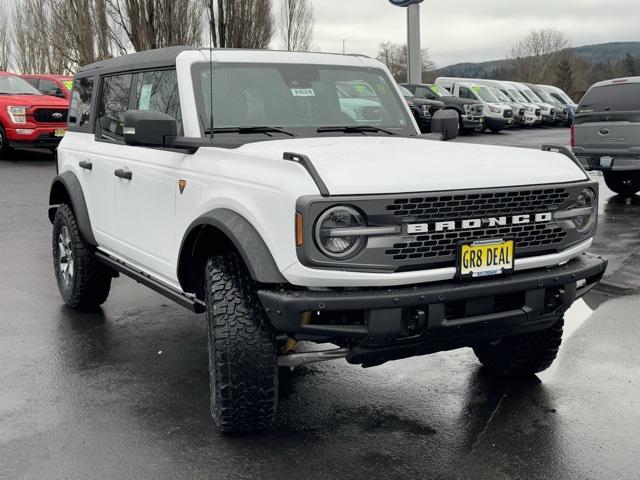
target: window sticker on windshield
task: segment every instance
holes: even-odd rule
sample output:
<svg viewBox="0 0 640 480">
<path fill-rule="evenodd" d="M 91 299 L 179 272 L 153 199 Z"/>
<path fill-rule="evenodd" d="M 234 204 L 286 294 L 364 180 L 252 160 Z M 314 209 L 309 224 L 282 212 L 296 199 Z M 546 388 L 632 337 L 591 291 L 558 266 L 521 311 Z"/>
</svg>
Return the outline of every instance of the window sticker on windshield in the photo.
<svg viewBox="0 0 640 480">
<path fill-rule="evenodd" d="M 434 85 L 432 85 L 431 87 L 430 85 L 430 90 L 435 93 L 437 94 L 438 92 L 438 86 Z"/>
<path fill-rule="evenodd" d="M 293 96 L 304 97 L 314 97 L 315 93 L 313 89 L 311 88 L 293 88 L 292 87 L 291 92 Z"/>
<path fill-rule="evenodd" d="M 153 85 L 151 84 L 144 84 L 141 88 L 140 93 L 138 109 L 141 110 L 148 110 L 150 105 L 150 101 Z"/>
<path fill-rule="evenodd" d="M 479 94 L 481 90 L 481 87 L 479 86 L 474 86 L 471 88 L 474 93 Z"/>
<path fill-rule="evenodd" d="M 72 90 L 73 82 L 72 80 L 65 80 L 67 81 L 63 81 L 63 85 L 70 91 Z"/>
</svg>

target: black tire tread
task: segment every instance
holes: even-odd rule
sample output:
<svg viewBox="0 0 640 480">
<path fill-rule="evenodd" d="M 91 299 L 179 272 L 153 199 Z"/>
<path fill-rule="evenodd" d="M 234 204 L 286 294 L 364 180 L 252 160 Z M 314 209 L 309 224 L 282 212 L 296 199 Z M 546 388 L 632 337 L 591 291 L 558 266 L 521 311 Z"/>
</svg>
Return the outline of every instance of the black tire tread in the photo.
<svg viewBox="0 0 640 480">
<path fill-rule="evenodd" d="M 207 318 L 209 329 L 209 357 L 211 414 L 219 429 L 224 432 L 241 432 L 266 430 L 272 427 L 276 414 L 278 383 L 277 355 L 275 335 L 266 317 L 255 291 L 254 283 L 240 257 L 234 253 L 227 253 L 209 259 L 206 266 L 206 286 Z"/>
<path fill-rule="evenodd" d="M 604 179 L 606 184 L 609 189 L 618 194 L 625 196 L 632 196 L 640 190 L 640 172 L 610 172 L 606 171 L 604 174 Z M 623 182 L 628 179 L 632 182 L 629 184 Z"/>
<path fill-rule="evenodd" d="M 107 299 L 110 291 L 112 272 L 95 257 L 93 247 L 84 241 L 77 224 L 74 213 L 69 205 L 61 204 L 57 209 L 54 220 L 52 242 L 54 265 L 54 269 L 60 292 L 67 306 L 74 309 L 89 309 L 96 308 L 104 303 Z M 63 287 L 60 280 L 57 263 L 58 239 L 58 232 L 62 225 L 66 225 L 70 234 L 74 260 L 74 279 L 72 287 L 68 290 Z"/>
<path fill-rule="evenodd" d="M 501 375 L 514 376 L 529 376 L 540 372 L 550 367 L 557 356 L 562 340 L 564 320 L 561 316 L 552 327 L 536 332 L 505 338 L 495 345 L 485 344 L 475 346 L 474 351 L 479 361 L 488 369 Z"/>
</svg>

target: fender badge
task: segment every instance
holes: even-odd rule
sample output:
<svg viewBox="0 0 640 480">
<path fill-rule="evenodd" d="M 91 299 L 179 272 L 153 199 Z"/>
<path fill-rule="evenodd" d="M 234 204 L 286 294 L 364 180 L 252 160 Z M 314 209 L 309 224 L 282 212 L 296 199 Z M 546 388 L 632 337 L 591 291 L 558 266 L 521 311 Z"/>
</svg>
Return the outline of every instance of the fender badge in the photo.
<svg viewBox="0 0 640 480">
<path fill-rule="evenodd" d="M 178 183 L 180 194 L 182 194 L 186 186 L 186 180 L 182 179 L 180 179 L 179 178 Z"/>
</svg>

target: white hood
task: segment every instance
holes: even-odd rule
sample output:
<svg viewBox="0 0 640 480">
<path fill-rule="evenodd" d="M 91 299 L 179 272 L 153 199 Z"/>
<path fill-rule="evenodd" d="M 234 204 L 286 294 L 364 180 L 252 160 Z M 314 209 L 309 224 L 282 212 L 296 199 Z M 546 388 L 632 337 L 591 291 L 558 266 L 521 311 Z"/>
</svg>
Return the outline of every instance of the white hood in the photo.
<svg viewBox="0 0 640 480">
<path fill-rule="evenodd" d="M 504 147 L 446 142 L 422 139 L 369 136 L 333 137 L 278 140 L 245 144 L 237 149 L 238 153 L 281 159 L 284 152 L 303 154 L 309 157 L 332 195 L 401 193 L 501 187 L 581 181 L 587 178 L 583 171 L 569 158 L 561 154 L 521 148 Z"/>
</svg>

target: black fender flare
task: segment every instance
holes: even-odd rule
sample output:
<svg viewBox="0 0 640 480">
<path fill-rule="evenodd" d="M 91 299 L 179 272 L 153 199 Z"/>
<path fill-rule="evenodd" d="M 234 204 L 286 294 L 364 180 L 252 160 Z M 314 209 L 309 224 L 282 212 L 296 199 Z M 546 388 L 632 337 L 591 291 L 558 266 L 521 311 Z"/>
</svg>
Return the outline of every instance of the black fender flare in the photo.
<svg viewBox="0 0 640 480">
<path fill-rule="evenodd" d="M 232 210 L 224 208 L 218 208 L 205 213 L 192 222 L 183 237 L 179 252 L 177 270 L 177 276 L 180 284 L 184 291 L 193 292 L 196 287 L 193 283 L 192 259 L 197 257 L 196 252 L 201 231 L 207 227 L 212 227 L 224 235 L 241 256 L 248 269 L 251 276 L 256 282 L 275 284 L 287 283 L 277 266 L 270 251 L 261 236 L 251 223 L 241 215 Z M 210 245 L 209 248 L 220 248 L 220 245 Z"/>
<path fill-rule="evenodd" d="M 84 240 L 91 245 L 98 246 L 94 236 L 88 211 L 85 199 L 80 182 L 74 173 L 70 171 L 66 171 L 53 178 L 50 190 L 48 216 L 51 222 L 53 223 L 57 209 L 60 204 L 70 202 L 72 208 L 81 234 Z"/>
</svg>

